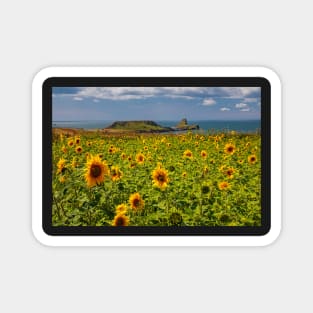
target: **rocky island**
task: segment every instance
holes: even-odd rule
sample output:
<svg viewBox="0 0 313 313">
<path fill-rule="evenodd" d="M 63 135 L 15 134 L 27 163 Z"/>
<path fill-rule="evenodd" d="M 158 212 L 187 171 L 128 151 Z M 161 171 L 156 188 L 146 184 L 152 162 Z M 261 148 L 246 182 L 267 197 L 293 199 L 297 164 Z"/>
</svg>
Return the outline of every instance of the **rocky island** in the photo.
<svg viewBox="0 0 313 313">
<path fill-rule="evenodd" d="M 172 128 L 173 130 L 178 131 L 176 130 L 180 131 L 193 130 L 197 130 L 199 129 L 199 125 L 195 124 L 193 125 L 189 125 L 186 118 L 183 118 L 176 126 Z"/>
</svg>

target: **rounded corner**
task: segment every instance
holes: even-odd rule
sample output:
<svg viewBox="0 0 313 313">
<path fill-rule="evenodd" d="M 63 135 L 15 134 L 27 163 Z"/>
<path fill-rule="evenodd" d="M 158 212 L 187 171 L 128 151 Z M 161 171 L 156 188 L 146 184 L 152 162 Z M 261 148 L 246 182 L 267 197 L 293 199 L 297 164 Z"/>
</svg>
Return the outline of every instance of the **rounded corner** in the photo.
<svg viewBox="0 0 313 313">
<path fill-rule="evenodd" d="M 273 83 L 281 88 L 282 84 L 282 80 L 281 80 L 280 76 L 277 71 L 269 67 L 262 66 L 262 67 L 257 68 L 260 70 L 262 77 L 268 81 L 271 86 Z"/>
<path fill-rule="evenodd" d="M 39 86 L 43 86 L 51 77 L 52 79 L 53 74 L 55 70 L 55 67 L 45 67 L 41 69 L 34 74 L 32 81 L 33 88 L 35 88 Z"/>
<path fill-rule="evenodd" d="M 278 227 L 278 225 L 274 227 L 270 227 L 268 231 L 263 235 L 263 238 L 264 242 L 262 242 L 262 246 L 268 246 L 272 245 L 277 242 L 281 235 L 281 226 L 279 225 Z"/>
<path fill-rule="evenodd" d="M 50 239 L 50 235 L 44 230 L 44 227 L 38 229 L 35 225 L 32 225 L 32 234 L 34 238 L 35 238 L 38 243 L 46 247 L 48 247 L 52 246 L 49 239 Z"/>
</svg>

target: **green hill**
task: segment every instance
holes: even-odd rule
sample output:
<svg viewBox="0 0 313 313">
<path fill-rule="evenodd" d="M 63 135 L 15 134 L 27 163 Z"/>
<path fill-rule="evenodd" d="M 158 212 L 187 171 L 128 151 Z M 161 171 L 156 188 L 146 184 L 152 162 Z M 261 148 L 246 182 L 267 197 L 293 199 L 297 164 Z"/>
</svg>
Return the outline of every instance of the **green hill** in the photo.
<svg viewBox="0 0 313 313">
<path fill-rule="evenodd" d="M 188 125 L 187 120 L 183 119 L 174 127 L 165 127 L 160 125 L 155 122 L 150 120 L 128 121 L 116 121 L 109 126 L 103 129 L 104 131 L 115 132 L 128 132 L 159 133 L 163 132 L 182 131 L 199 129 L 199 125 Z"/>
<path fill-rule="evenodd" d="M 139 121 L 117 121 L 104 129 L 117 130 L 125 131 L 146 132 L 164 132 L 171 131 L 173 130 L 169 127 L 164 127 L 160 125 L 159 125 L 153 121 L 146 120 L 143 120 Z"/>
</svg>

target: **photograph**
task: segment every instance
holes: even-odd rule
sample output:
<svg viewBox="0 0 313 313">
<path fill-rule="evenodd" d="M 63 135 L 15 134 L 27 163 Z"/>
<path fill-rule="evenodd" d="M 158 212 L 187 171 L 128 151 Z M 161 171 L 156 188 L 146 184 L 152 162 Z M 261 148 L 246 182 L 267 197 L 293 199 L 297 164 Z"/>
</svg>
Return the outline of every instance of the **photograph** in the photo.
<svg viewBox="0 0 313 313">
<path fill-rule="evenodd" d="M 52 227 L 77 226 L 109 227 L 152 226 L 229 227 L 262 226 L 261 189 L 261 87 L 202 87 L 187 86 L 156 87 L 144 86 L 114 87 L 52 86 L 52 165 Z"/>
</svg>

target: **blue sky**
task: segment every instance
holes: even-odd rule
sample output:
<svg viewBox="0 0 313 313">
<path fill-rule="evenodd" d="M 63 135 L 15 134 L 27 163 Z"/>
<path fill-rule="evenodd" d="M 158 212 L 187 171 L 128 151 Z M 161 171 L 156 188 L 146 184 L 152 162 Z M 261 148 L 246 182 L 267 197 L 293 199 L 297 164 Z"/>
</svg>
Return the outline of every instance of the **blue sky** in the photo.
<svg viewBox="0 0 313 313">
<path fill-rule="evenodd" d="M 258 87 L 53 87 L 52 107 L 53 121 L 101 120 L 179 120 L 183 118 L 190 120 L 260 120 L 260 113 L 261 89 Z"/>
</svg>

